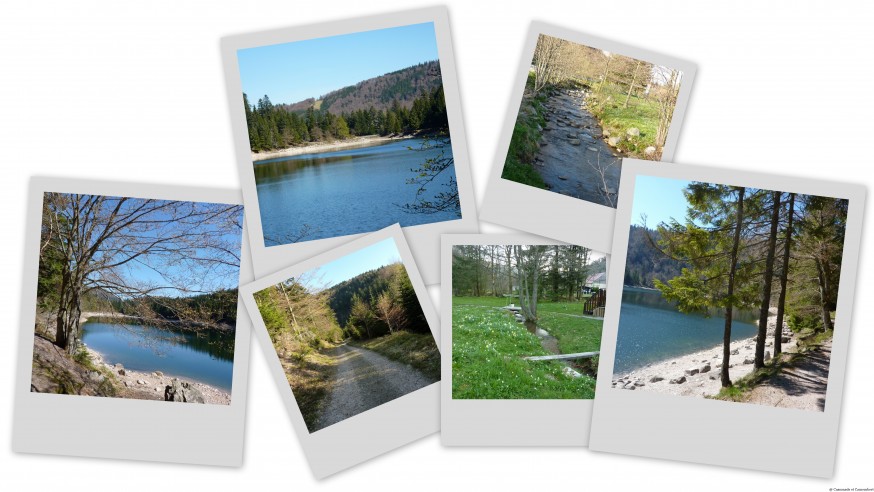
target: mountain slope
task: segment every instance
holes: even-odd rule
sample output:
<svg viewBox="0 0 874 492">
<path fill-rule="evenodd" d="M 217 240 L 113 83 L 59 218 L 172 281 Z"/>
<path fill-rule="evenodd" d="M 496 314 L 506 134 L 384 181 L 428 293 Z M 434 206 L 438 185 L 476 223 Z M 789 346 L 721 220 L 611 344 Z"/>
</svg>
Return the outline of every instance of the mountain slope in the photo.
<svg viewBox="0 0 874 492">
<path fill-rule="evenodd" d="M 281 105 L 284 109 L 294 112 L 303 112 L 310 108 L 340 114 L 373 107 L 378 110 L 385 110 L 391 108 L 395 100 L 403 107 L 410 108 L 414 99 L 424 91 L 430 91 L 443 84 L 439 62 L 435 60 L 426 62 L 359 82 L 356 84 L 338 89 L 323 95 L 317 100 L 311 98 L 290 104 Z"/>
</svg>

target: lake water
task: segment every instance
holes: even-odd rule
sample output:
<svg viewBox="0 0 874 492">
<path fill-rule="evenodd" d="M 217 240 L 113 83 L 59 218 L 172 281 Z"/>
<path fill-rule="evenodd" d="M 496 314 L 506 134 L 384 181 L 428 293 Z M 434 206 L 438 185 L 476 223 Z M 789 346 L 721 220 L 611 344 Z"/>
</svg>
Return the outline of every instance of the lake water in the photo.
<svg viewBox="0 0 874 492">
<path fill-rule="evenodd" d="M 375 231 L 397 222 L 404 227 L 460 219 L 460 211 L 442 211 L 434 214 L 408 213 L 401 206 L 415 202 L 417 186 L 406 182 L 416 175 L 411 171 L 445 150 L 445 156 L 451 156 L 451 146 L 447 144 L 442 150 L 433 148 L 422 151 L 423 139 L 406 139 L 368 147 L 280 158 L 255 162 L 254 168 L 262 227 L 266 245 L 271 246 Z M 421 197 L 430 200 L 438 193 L 447 191 L 446 185 L 456 175 L 453 164 L 427 186 L 427 193 Z M 302 239 L 296 239 L 308 230 Z"/>
<path fill-rule="evenodd" d="M 652 363 L 721 345 L 724 328 L 724 319 L 718 311 L 714 311 L 710 318 L 700 315 L 679 313 L 674 304 L 665 300 L 659 291 L 627 287 L 624 288 L 619 322 L 614 370 L 614 374 L 623 374 Z M 750 311 L 735 311 L 733 318 L 731 340 L 738 340 L 755 336 L 757 332 L 757 314 Z"/>
<path fill-rule="evenodd" d="M 196 380 L 230 392 L 232 383 L 234 334 L 230 333 L 204 332 L 199 335 L 192 332 L 163 329 L 147 325 L 92 322 L 82 324 L 82 340 L 90 348 L 102 354 L 105 361 L 110 364 L 121 363 L 125 368 L 147 372 L 160 371 L 168 375 Z"/>
</svg>

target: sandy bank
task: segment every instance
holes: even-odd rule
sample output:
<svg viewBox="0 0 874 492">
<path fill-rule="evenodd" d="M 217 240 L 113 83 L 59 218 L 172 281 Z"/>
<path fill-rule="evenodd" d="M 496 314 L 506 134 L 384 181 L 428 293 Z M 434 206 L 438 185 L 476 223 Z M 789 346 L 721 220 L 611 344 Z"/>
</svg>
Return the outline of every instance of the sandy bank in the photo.
<svg viewBox="0 0 874 492">
<path fill-rule="evenodd" d="M 393 141 L 414 138 L 411 134 L 406 136 L 368 136 L 354 137 L 346 140 L 323 143 L 311 143 L 301 146 L 292 147 L 278 150 L 263 152 L 251 152 L 252 162 L 257 162 L 271 159 L 301 155 L 335 151 L 353 148 L 358 148 L 371 146 Z"/>
<path fill-rule="evenodd" d="M 654 363 L 622 375 L 618 374 L 614 375 L 611 387 L 617 388 L 652 391 L 667 394 L 704 397 L 717 394 L 721 390 L 720 372 L 722 364 L 722 343 L 708 349 Z M 756 337 L 731 342 L 731 353 L 729 365 L 729 374 L 732 382 L 753 372 Z M 773 335 L 776 322 L 776 315 L 770 315 L 768 325 L 768 335 L 766 341 L 766 360 L 773 354 Z M 784 322 L 783 335 L 789 339 L 781 344 L 783 352 L 793 352 L 796 347 L 796 339 Z"/>
<path fill-rule="evenodd" d="M 104 361 L 102 354 L 90 348 L 86 347 L 93 363 L 97 366 L 102 366 L 111 371 L 118 382 L 126 388 L 136 391 L 140 394 L 146 393 L 154 395 L 154 400 L 164 400 L 164 393 L 166 385 L 171 385 L 173 378 L 188 382 L 202 393 L 206 404 L 230 405 L 231 399 L 230 393 L 206 384 L 186 378 L 178 377 L 166 374 L 159 371 L 151 372 L 142 372 L 125 368 L 120 364 L 110 365 Z"/>
</svg>

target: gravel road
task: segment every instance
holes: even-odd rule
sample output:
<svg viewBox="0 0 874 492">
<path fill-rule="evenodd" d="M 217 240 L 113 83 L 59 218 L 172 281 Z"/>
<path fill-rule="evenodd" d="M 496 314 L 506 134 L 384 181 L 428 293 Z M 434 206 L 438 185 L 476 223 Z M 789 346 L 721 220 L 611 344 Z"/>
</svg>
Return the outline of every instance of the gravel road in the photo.
<svg viewBox="0 0 874 492">
<path fill-rule="evenodd" d="M 314 431 L 324 428 L 395 399 L 436 382 L 411 366 L 391 360 L 370 350 L 343 344 L 326 353 L 339 361 L 334 379 L 335 383 L 327 404 L 316 422 Z"/>
<path fill-rule="evenodd" d="M 832 341 L 828 340 L 821 347 L 807 355 L 791 367 L 784 370 L 777 376 L 757 387 L 751 393 L 749 402 L 765 405 L 786 408 L 793 408 L 807 410 L 824 411 Z"/>
</svg>

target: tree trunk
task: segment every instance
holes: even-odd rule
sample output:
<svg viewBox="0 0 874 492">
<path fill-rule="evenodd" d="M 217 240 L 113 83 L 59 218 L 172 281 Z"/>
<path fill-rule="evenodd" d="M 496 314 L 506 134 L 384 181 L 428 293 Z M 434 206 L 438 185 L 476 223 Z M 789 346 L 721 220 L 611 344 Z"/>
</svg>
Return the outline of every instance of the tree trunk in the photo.
<svg viewBox="0 0 874 492">
<path fill-rule="evenodd" d="M 779 222 L 780 210 L 780 199 L 783 192 L 775 191 L 773 197 L 771 224 L 769 236 L 764 275 L 762 286 L 762 301 L 761 303 L 754 361 L 754 367 L 758 369 L 764 367 L 764 355 L 770 304 L 775 254 Z"/>
<path fill-rule="evenodd" d="M 782 351 L 782 333 L 788 275 L 793 223 L 795 194 L 790 192 L 788 211 L 788 215 L 780 281 L 780 292 L 778 301 L 774 340 L 774 356 L 777 357 Z"/>
<path fill-rule="evenodd" d="M 742 225 L 745 188 L 741 186 L 738 191 L 736 224 L 732 246 L 732 251 L 729 259 L 730 265 L 727 289 L 727 301 L 725 309 L 725 316 L 723 342 L 723 358 L 721 370 L 721 383 L 722 387 L 731 387 L 732 385 L 729 374 L 731 333 L 732 323 L 732 315 L 734 288 L 734 284 Z"/>
<path fill-rule="evenodd" d="M 637 72 L 642 61 L 638 60 L 633 73 L 632 80 L 627 93 L 623 108 L 627 108 L 633 89 L 636 80 Z"/>
<path fill-rule="evenodd" d="M 821 314 L 822 318 L 823 326 L 825 330 L 833 330 L 833 326 L 831 322 L 830 311 L 828 305 L 828 293 L 827 284 L 825 278 L 825 271 L 822 262 L 819 258 L 815 258 L 815 262 L 818 274 L 817 276 L 819 285 Z"/>
</svg>

